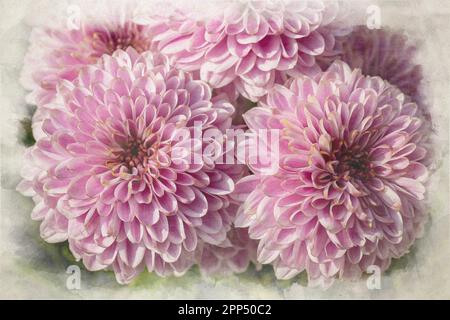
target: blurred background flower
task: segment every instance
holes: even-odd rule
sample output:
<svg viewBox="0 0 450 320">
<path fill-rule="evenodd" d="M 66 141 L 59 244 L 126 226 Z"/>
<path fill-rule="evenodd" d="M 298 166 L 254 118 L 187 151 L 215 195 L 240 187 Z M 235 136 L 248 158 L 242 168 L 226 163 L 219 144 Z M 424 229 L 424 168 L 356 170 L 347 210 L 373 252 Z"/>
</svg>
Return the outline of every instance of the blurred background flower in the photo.
<svg viewBox="0 0 450 320">
<path fill-rule="evenodd" d="M 26 99 L 28 103 L 34 105 L 40 105 L 50 102 L 55 96 L 58 84 L 62 80 L 73 81 L 78 75 L 80 69 L 87 65 L 94 64 L 105 54 L 111 54 L 118 49 L 126 50 L 129 46 L 140 52 L 148 50 L 150 42 L 149 34 L 145 26 L 136 25 L 133 21 L 135 12 L 133 2 L 127 2 L 120 4 L 116 2 L 109 3 L 102 0 L 96 4 L 95 14 L 91 12 L 87 13 L 82 11 L 77 5 L 71 5 L 74 10 L 74 14 L 78 14 L 70 24 L 70 19 L 54 20 L 48 21 L 46 25 L 35 26 L 31 32 L 29 49 L 24 62 L 21 78 L 21 82 L 25 88 L 31 92 Z"/>
<path fill-rule="evenodd" d="M 257 241 L 250 239 L 247 229 L 239 228 L 233 228 L 228 233 L 226 241 L 219 245 L 211 245 L 205 244 L 201 246 L 198 255 L 198 259 L 201 272 L 207 275 L 221 275 L 219 276 L 229 275 L 233 273 L 242 273 L 246 271 L 252 262 L 259 270 L 260 266 L 256 261 Z"/>
<path fill-rule="evenodd" d="M 349 32 L 349 27 L 342 23 L 340 7 L 337 1 L 233 1 L 217 4 L 218 8 L 209 15 L 199 18 L 196 14 L 179 10 L 167 17 L 163 15 L 150 17 L 148 25 L 155 36 L 153 40 L 153 47 L 171 58 L 172 63 L 183 70 L 200 72 L 201 79 L 208 82 L 213 88 L 222 88 L 230 85 L 248 100 L 257 101 L 277 82 L 283 82 L 287 76 L 306 74 L 312 75 L 319 70 L 315 57 L 325 54 L 330 55 L 334 50 L 335 38 Z"/>
<path fill-rule="evenodd" d="M 339 38 L 336 48 L 336 55 L 318 57 L 318 62 L 325 71 L 335 60 L 339 59 L 345 62 L 352 68 L 361 68 L 363 75 L 378 76 L 397 87 L 405 94 L 418 104 L 421 112 L 427 115 L 427 119 L 430 120 L 430 113 L 429 106 L 425 106 L 423 94 L 423 78 L 422 69 L 417 60 L 418 49 L 412 42 L 403 32 L 391 30 L 389 28 L 377 29 L 369 29 L 365 26 L 360 26 L 347 36 Z"/>
</svg>

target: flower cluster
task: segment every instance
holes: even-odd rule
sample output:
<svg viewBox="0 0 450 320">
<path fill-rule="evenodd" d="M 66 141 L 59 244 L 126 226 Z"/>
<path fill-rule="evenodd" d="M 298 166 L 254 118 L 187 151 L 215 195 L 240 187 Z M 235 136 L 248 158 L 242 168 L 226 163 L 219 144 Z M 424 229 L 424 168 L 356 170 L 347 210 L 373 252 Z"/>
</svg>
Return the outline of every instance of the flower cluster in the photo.
<svg viewBox="0 0 450 320">
<path fill-rule="evenodd" d="M 35 201 L 32 218 L 40 222 L 41 238 L 50 243 L 68 242 L 71 253 L 91 271 L 113 270 L 119 283 L 128 284 L 145 269 L 160 276 L 180 276 L 196 264 L 204 275 L 243 273 L 251 266 L 273 265 L 277 279 L 289 279 L 305 270 L 311 283 L 328 284 L 336 278 L 358 278 L 373 265 L 385 271 L 393 259 L 405 254 L 421 234 L 428 217 L 423 202 L 426 194 L 429 116 L 423 97 L 421 69 L 414 60 L 415 48 L 395 32 L 352 27 L 343 16 L 343 1 L 315 0 L 278 0 L 274 1 L 222 1 L 213 5 L 216 9 L 204 14 L 178 8 L 167 13 L 139 12 L 137 19 L 128 8 L 99 19 L 82 20 L 78 27 L 44 25 L 33 28 L 22 74 L 22 85 L 30 92 L 26 100 L 37 107 L 32 123 L 35 145 L 27 149 L 19 191 Z M 261 159 L 264 147 L 278 163 L 270 171 Z M 233 141 L 237 131 L 243 131 L 242 140 Z M 268 141 L 261 136 L 269 131 L 274 133 Z"/>
</svg>

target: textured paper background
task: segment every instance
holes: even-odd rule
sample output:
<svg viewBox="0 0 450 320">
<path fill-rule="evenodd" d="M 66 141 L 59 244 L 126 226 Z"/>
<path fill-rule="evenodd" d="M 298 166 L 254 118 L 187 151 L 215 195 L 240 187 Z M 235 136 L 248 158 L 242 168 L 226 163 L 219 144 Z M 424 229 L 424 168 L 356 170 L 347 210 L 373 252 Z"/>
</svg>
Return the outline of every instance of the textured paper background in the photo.
<svg viewBox="0 0 450 320">
<path fill-rule="evenodd" d="M 437 157 L 430 183 L 428 197 L 431 219 L 423 239 L 419 240 L 409 254 L 395 263 L 389 272 L 382 276 L 382 290 L 368 290 L 365 279 L 355 282 L 338 282 L 327 291 L 304 287 L 304 278 L 296 281 L 276 281 L 269 266 L 257 275 L 253 270 L 239 276 L 211 279 L 201 277 L 195 268 L 182 278 L 161 279 L 148 274 L 142 276 L 130 286 L 124 287 L 117 285 L 112 274 L 107 272 L 91 273 L 81 270 L 81 290 L 71 291 L 66 288 L 66 267 L 74 262 L 64 245 L 47 245 L 39 237 L 39 224 L 30 220 L 31 200 L 23 197 L 14 190 L 19 180 L 19 173 L 24 148 L 20 143 L 20 120 L 30 115 L 24 100 L 24 92 L 19 85 L 18 80 L 30 30 L 25 21 L 44 21 L 60 8 L 68 5 L 58 0 L 0 0 L 0 124 L 1 146 L 0 259 L 0 298 L 9 299 L 18 298 L 39 299 L 119 298 L 176 299 L 194 298 L 241 299 L 251 298 L 284 299 L 308 299 L 351 298 L 374 299 L 450 298 L 450 274 L 449 160 L 450 66 L 450 0 L 380 0 L 382 25 L 404 29 L 420 44 L 419 62 L 423 65 L 434 122 L 435 133 L 434 138 Z M 88 8 L 90 1 L 84 1 Z"/>
</svg>

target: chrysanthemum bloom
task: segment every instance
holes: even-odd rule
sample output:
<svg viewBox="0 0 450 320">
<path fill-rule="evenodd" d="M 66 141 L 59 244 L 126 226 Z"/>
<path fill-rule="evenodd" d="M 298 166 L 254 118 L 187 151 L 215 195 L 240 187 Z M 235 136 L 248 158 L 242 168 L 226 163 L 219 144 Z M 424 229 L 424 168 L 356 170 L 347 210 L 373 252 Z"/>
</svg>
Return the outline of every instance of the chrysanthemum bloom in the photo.
<svg viewBox="0 0 450 320">
<path fill-rule="evenodd" d="M 324 71 L 332 64 L 334 60 L 339 59 L 345 62 L 352 68 L 361 68 L 363 75 L 378 76 L 396 86 L 404 93 L 412 98 L 420 106 L 420 87 L 423 79 L 421 66 L 417 64 L 416 58 L 417 48 L 408 41 L 407 37 L 402 33 L 384 29 L 377 29 L 371 30 L 364 26 L 360 26 L 347 36 L 340 38 L 337 45 L 339 48 L 339 54 L 328 57 L 320 57 L 318 60 Z"/>
<path fill-rule="evenodd" d="M 215 245 L 205 244 L 200 247 L 197 258 L 201 272 L 208 275 L 225 275 L 235 273 L 241 273 L 246 271 L 251 263 L 257 265 L 256 255 L 257 249 L 257 241 L 249 238 L 248 230 L 241 228 L 233 228 L 228 233 L 226 241 L 219 245 Z"/>
<path fill-rule="evenodd" d="M 291 80 L 286 86 L 276 86 L 267 96 L 266 105 L 252 109 L 244 116 L 249 127 L 256 135 L 259 129 L 280 130 L 280 151 L 279 170 L 272 176 L 260 174 L 259 164 L 249 165 L 256 175 L 244 178 L 236 186 L 236 194 L 245 201 L 239 211 L 236 226 L 249 228 L 250 237 L 259 240 L 258 261 L 265 264 L 272 263 L 279 279 L 290 278 L 305 270 L 313 283 L 330 284 L 334 278 L 357 278 L 372 265 L 378 266 L 382 272 L 389 267 L 392 259 L 404 255 L 420 233 L 426 220 L 426 213 L 422 206 L 428 169 L 423 163 L 427 153 L 421 141 L 426 133 L 422 129 L 422 121 L 417 115 L 417 106 L 409 101 L 398 89 L 380 78 L 362 76 L 360 70 L 352 71 L 345 63 L 337 62 L 326 72 L 313 78 L 303 77 Z"/>
<path fill-rule="evenodd" d="M 21 82 L 26 89 L 32 91 L 27 97 L 27 102 L 33 105 L 40 105 L 50 102 L 55 96 L 58 84 L 62 80 L 74 80 L 78 75 L 80 69 L 87 65 L 94 64 L 105 54 L 110 55 L 118 49 L 126 50 L 129 46 L 140 52 L 148 50 L 150 45 L 150 34 L 145 26 L 139 25 L 133 22 L 133 13 L 131 4 L 124 6 L 102 4 L 96 12 L 100 17 L 80 17 L 69 24 L 69 17 L 61 21 L 49 22 L 48 26 L 37 25 L 33 28 L 30 37 L 30 46 L 25 59 L 21 77 Z"/>
<path fill-rule="evenodd" d="M 218 4 L 219 9 L 202 17 L 201 15 L 193 17 L 179 12 L 168 18 L 154 18 L 150 28 L 154 38 L 155 49 L 170 57 L 172 62 L 181 69 L 191 71 L 200 71 L 201 79 L 208 82 L 214 88 L 232 87 L 245 97 L 253 101 L 259 100 L 275 82 L 283 82 L 287 76 L 303 74 L 315 74 L 319 69 L 314 58 L 334 49 L 335 37 L 349 31 L 338 24 L 334 25 L 339 12 L 339 7 L 336 1 L 310 0 L 286 1 L 230 1 L 224 8 Z"/>
<path fill-rule="evenodd" d="M 67 240 L 75 257 L 82 260 L 89 270 L 99 270 L 112 267 L 120 283 L 127 283 L 146 267 L 160 275 L 183 274 L 194 261 L 194 254 L 198 243 L 221 244 L 225 239 L 235 213 L 228 213 L 229 195 L 234 190 L 234 180 L 242 170 L 237 166 L 215 164 L 203 156 L 204 141 L 191 134 L 195 130 L 218 130 L 222 133 L 231 126 L 231 117 L 234 111 L 233 106 L 219 97 L 211 100 L 211 90 L 203 81 L 193 80 L 192 76 L 170 67 L 166 59 L 148 52 L 141 54 L 130 48 L 126 51 L 118 50 L 111 56 L 105 55 L 98 64 L 84 68 L 73 82 L 63 81 L 58 90 L 58 101 L 42 107 L 46 109 L 43 130 L 45 134 L 27 153 L 27 164 L 19 190 L 35 199 L 36 206 L 32 214 L 33 219 L 42 220 L 41 235 L 47 242 L 61 242 Z"/>
</svg>

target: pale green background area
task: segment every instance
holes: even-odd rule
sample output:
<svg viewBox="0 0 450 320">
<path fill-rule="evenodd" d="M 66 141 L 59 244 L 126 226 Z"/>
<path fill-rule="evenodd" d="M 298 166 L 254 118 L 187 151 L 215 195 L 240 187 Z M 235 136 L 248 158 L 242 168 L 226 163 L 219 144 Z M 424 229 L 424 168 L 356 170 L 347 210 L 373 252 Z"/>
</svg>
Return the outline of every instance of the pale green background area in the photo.
<svg viewBox="0 0 450 320">
<path fill-rule="evenodd" d="M 182 278 L 162 279 L 150 274 L 144 274 L 132 284 L 124 287 L 116 284 L 113 274 L 107 272 L 89 273 L 82 268 L 81 279 L 81 290 L 71 291 L 66 288 L 66 268 L 74 262 L 65 245 L 47 245 L 39 237 L 39 225 L 29 218 L 33 203 L 13 190 L 18 182 L 23 149 L 19 141 L 20 122 L 29 112 L 25 104 L 23 91 L 18 83 L 18 79 L 30 29 L 24 23 L 25 17 L 44 21 L 56 6 L 62 7 L 60 0 L 0 0 L 0 109 L 1 157 L 0 239 L 0 298 L 55 299 L 103 299 L 108 298 L 189 299 L 313 299 L 347 299 L 351 298 L 374 299 L 450 298 L 450 278 L 449 159 L 450 57 L 449 39 L 450 1 L 428 0 L 412 0 L 380 1 L 382 25 L 406 29 L 421 45 L 419 60 L 424 69 L 434 120 L 435 133 L 434 140 L 437 157 L 430 183 L 428 197 L 431 219 L 423 239 L 418 240 L 411 253 L 395 263 L 389 272 L 382 275 L 382 290 L 367 290 L 365 279 L 355 282 L 337 282 L 329 289 L 306 288 L 304 277 L 300 277 L 294 281 L 276 281 L 269 266 L 257 274 L 253 269 L 242 275 L 214 279 L 202 277 L 195 268 Z"/>
</svg>

